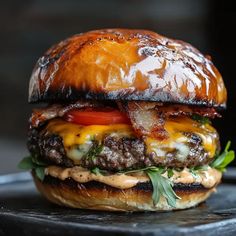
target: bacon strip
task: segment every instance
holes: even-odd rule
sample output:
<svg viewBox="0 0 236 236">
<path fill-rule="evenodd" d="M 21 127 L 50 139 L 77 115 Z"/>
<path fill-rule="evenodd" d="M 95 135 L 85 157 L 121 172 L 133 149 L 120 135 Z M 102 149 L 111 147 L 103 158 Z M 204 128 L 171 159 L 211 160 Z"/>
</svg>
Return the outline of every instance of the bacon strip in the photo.
<svg viewBox="0 0 236 236">
<path fill-rule="evenodd" d="M 197 114 L 203 116 L 213 118 L 217 116 L 220 117 L 214 108 L 191 106 L 172 104 L 169 105 L 155 102 L 142 102 L 133 101 L 124 103 L 118 102 L 118 106 L 119 106 L 121 110 L 125 111 L 128 115 L 131 121 L 133 127 L 136 133 L 140 136 L 147 136 L 162 140 L 168 137 L 168 133 L 164 128 L 165 120 L 171 117 L 178 116 L 192 116 L 193 114 Z"/>
<path fill-rule="evenodd" d="M 33 127 L 37 127 L 42 123 L 48 120 L 58 117 L 62 117 L 69 111 L 76 108 L 80 109 L 85 108 L 104 107 L 104 105 L 103 104 L 96 101 L 91 101 L 87 100 L 89 101 L 77 101 L 77 102 L 65 105 L 66 104 L 57 104 L 49 105 L 48 107 L 44 108 L 42 108 L 34 109 L 32 114 L 30 118 L 30 125 Z"/>
<path fill-rule="evenodd" d="M 168 134 L 164 128 L 165 120 L 170 117 L 179 116 L 190 116 L 196 114 L 207 117 L 211 118 L 220 117 L 214 108 L 201 107 L 195 106 L 191 106 L 175 104 L 166 104 L 155 102 L 130 101 L 128 102 L 116 102 L 121 111 L 126 112 L 131 121 L 133 127 L 137 135 L 141 137 L 143 136 L 147 136 L 162 140 L 168 137 Z M 97 101 L 82 100 L 69 104 L 57 104 L 49 105 L 48 107 L 36 109 L 34 110 L 30 119 L 30 125 L 33 127 L 37 127 L 41 124 L 48 120 L 58 117 L 62 117 L 69 111 L 73 109 L 92 108 L 99 108 L 106 107 L 105 102 Z"/>
<path fill-rule="evenodd" d="M 221 115 L 213 108 L 206 107 L 192 106 L 176 104 L 168 104 L 162 105 L 159 103 L 160 104 L 156 105 L 154 109 L 160 114 L 164 115 L 167 118 L 171 116 L 178 116 L 182 115 L 187 116 L 191 116 L 194 114 L 210 118 L 221 117 Z"/>
<path fill-rule="evenodd" d="M 119 104 L 127 113 L 131 121 L 133 127 L 137 135 L 141 136 L 147 136 L 152 137 L 158 139 L 164 139 L 168 137 L 168 133 L 165 131 L 164 126 L 165 121 L 163 116 L 161 115 L 158 116 L 156 110 L 153 108 L 155 108 L 155 104 L 151 103 L 141 102 L 132 101 L 125 104 Z"/>
</svg>

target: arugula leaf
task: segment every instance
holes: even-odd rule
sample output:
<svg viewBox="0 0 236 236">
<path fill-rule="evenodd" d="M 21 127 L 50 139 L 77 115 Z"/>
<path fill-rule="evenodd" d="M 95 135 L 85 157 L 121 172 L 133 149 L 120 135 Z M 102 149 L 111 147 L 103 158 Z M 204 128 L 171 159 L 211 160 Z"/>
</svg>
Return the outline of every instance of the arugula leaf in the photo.
<svg viewBox="0 0 236 236">
<path fill-rule="evenodd" d="M 35 165 L 40 166 L 47 166 L 47 163 L 44 162 L 39 159 L 38 156 L 37 157 L 36 155 L 31 157 L 32 159 L 32 161 Z"/>
<path fill-rule="evenodd" d="M 164 196 L 170 206 L 175 207 L 176 205 L 176 199 L 180 199 L 176 194 L 173 189 L 173 183 L 168 178 L 170 178 L 174 175 L 173 169 L 171 168 L 167 168 L 151 166 L 152 167 L 141 168 L 143 169 L 132 170 L 120 172 L 118 173 L 125 173 L 125 174 L 129 173 L 133 173 L 141 171 L 145 171 L 148 176 L 149 177 L 153 187 L 153 190 L 152 197 L 154 205 L 157 205 L 160 199 L 160 196 Z M 168 179 L 162 176 L 167 170 L 167 173 Z M 181 170 L 178 171 L 182 171 L 182 168 Z"/>
<path fill-rule="evenodd" d="M 92 160 L 102 152 L 103 148 L 104 147 L 97 142 L 98 141 L 94 141 L 92 146 L 89 150 L 86 155 L 88 159 L 89 158 L 92 159 Z"/>
<path fill-rule="evenodd" d="M 160 168 L 163 169 L 162 167 L 149 166 L 151 167 L 147 167 L 143 168 L 134 170 L 123 171 L 119 171 L 119 173 L 126 174 L 138 172 L 143 171 L 150 170 L 154 170 L 159 171 Z"/>
<path fill-rule="evenodd" d="M 152 196 L 154 206 L 155 204 L 156 206 L 160 199 L 160 190 L 159 192 L 160 187 L 159 178 L 158 180 L 159 175 L 158 172 L 153 171 L 149 170 L 146 171 L 146 172 L 150 179 L 153 187 L 153 191 Z"/>
<path fill-rule="evenodd" d="M 212 167 L 219 170 L 219 171 L 224 172 L 226 170 L 226 166 L 230 163 L 235 159 L 235 154 L 233 150 L 229 150 L 231 143 L 231 141 L 228 141 L 224 150 L 220 155 L 218 155 L 210 165 Z"/>
<path fill-rule="evenodd" d="M 157 205 L 160 199 L 160 196 L 166 197 L 165 198 L 170 206 L 175 207 L 176 207 L 176 199 L 180 199 L 181 198 L 177 196 L 172 187 L 173 187 L 173 184 L 169 179 L 162 176 L 163 170 L 159 171 L 160 170 L 155 170 L 148 169 L 146 172 L 150 179 L 152 183 L 153 188 L 153 192 L 152 197 L 154 205 Z"/>
<path fill-rule="evenodd" d="M 209 118 L 205 117 L 202 116 L 197 114 L 193 114 L 191 117 L 192 119 L 202 124 L 211 124 L 211 120 L 210 122 Z"/>
<path fill-rule="evenodd" d="M 182 172 L 184 168 L 182 167 L 178 167 L 174 169 L 176 170 L 174 171 L 181 172 Z"/>
<path fill-rule="evenodd" d="M 29 156 L 24 158 L 19 162 L 18 167 L 20 169 L 25 170 L 29 170 L 34 168 L 34 164 L 32 160 L 31 156 Z"/>
<path fill-rule="evenodd" d="M 168 178 L 171 178 L 174 174 L 173 169 L 169 168 L 168 170 L 167 168 L 167 172 Z"/>
<path fill-rule="evenodd" d="M 179 195 L 178 197 L 172 188 L 174 184 L 168 179 L 162 176 L 160 178 L 160 182 L 162 186 L 163 191 L 163 195 L 166 199 L 169 205 L 173 207 L 176 207 L 176 199 L 180 199 Z"/>
<path fill-rule="evenodd" d="M 176 199 L 180 199 L 180 197 L 176 195 L 172 187 L 173 187 L 173 183 L 168 178 L 169 178 L 171 178 L 174 174 L 173 169 L 169 168 L 150 166 L 151 167 L 147 167 L 135 170 L 121 171 L 117 173 L 124 174 L 128 174 L 143 171 L 147 174 L 150 179 L 151 183 L 152 183 L 153 189 L 152 197 L 154 205 L 156 205 L 159 201 L 161 196 L 165 197 L 167 201 L 167 202 L 170 206 L 175 207 L 176 205 Z M 92 173 L 97 174 L 103 174 L 101 170 L 99 168 L 95 167 L 95 168 L 91 170 Z M 166 171 L 167 171 L 168 179 L 162 176 Z"/>
<path fill-rule="evenodd" d="M 190 168 L 189 169 L 190 173 L 192 174 L 194 178 L 197 178 L 198 177 L 198 173 L 196 172 L 201 171 L 206 171 L 208 168 L 209 167 L 205 165 L 203 166 L 198 166 Z"/>
<path fill-rule="evenodd" d="M 195 171 L 204 171 L 208 170 L 208 166 L 206 165 L 202 165 L 204 166 L 197 166 L 193 168 Z"/>
<path fill-rule="evenodd" d="M 44 170 L 45 172 L 45 167 L 47 164 L 39 160 L 37 156 L 30 156 L 23 158 L 18 165 L 19 170 L 20 169 L 27 170 L 34 170 L 37 177 L 38 177 L 42 182 L 45 176 Z"/>
<path fill-rule="evenodd" d="M 96 167 L 92 169 L 91 170 L 92 173 L 97 175 L 101 174 L 100 169 L 97 167 Z"/>
<path fill-rule="evenodd" d="M 95 167 L 92 169 L 90 169 L 90 172 L 97 175 L 105 175 L 105 176 L 110 174 L 109 171 L 100 169 L 101 168 Z"/>
<path fill-rule="evenodd" d="M 44 180 L 45 174 L 45 168 L 43 167 L 36 167 L 35 170 L 36 175 L 42 182 Z"/>
</svg>

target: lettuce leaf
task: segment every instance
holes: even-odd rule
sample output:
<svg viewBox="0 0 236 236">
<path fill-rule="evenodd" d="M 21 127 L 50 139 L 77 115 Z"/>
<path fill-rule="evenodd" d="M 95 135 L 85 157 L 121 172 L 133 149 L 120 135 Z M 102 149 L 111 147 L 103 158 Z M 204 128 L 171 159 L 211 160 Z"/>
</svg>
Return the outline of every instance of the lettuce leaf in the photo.
<svg viewBox="0 0 236 236">
<path fill-rule="evenodd" d="M 228 141 L 224 150 L 220 155 L 218 155 L 210 165 L 213 168 L 217 169 L 222 172 L 224 172 L 225 171 L 228 164 L 232 162 L 235 158 L 235 154 L 233 150 L 229 150 L 231 143 L 232 142 Z"/>
<path fill-rule="evenodd" d="M 18 165 L 18 168 L 24 170 L 34 170 L 37 177 L 42 181 L 44 180 L 45 174 L 45 168 L 47 165 L 46 163 L 40 160 L 39 160 L 37 156 L 30 156 L 23 158 Z"/>
</svg>

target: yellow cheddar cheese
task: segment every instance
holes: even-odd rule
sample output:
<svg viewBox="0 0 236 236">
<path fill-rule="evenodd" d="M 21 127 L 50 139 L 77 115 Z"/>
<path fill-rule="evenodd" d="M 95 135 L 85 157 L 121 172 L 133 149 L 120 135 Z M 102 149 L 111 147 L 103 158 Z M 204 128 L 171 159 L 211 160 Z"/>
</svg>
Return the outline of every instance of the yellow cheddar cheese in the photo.
<svg viewBox="0 0 236 236">
<path fill-rule="evenodd" d="M 81 145 L 90 142 L 95 139 L 98 140 L 102 140 L 105 134 L 108 134 L 115 133 L 119 135 L 126 136 L 133 136 L 134 134 L 131 126 L 129 125 L 124 124 L 104 125 L 94 125 L 84 126 L 68 122 L 61 119 L 54 119 L 48 123 L 47 128 L 46 128 L 49 132 L 58 134 L 59 135 L 63 138 L 63 140 L 65 148 L 72 147 L 70 146 L 77 145 Z"/>
<path fill-rule="evenodd" d="M 146 138 L 146 144 L 148 152 L 158 152 L 159 156 L 163 153 L 163 149 L 170 149 L 175 148 L 180 149 L 183 153 L 188 151 L 188 146 L 186 145 L 189 138 L 183 133 L 192 133 L 198 135 L 202 140 L 202 144 L 205 150 L 207 151 L 210 158 L 213 158 L 215 154 L 218 145 L 219 139 L 217 131 L 209 124 L 202 124 L 187 117 L 177 117 L 170 119 L 165 122 L 165 129 L 170 137 L 162 141 L 158 141 L 154 139 L 150 138 Z"/>
<path fill-rule="evenodd" d="M 166 120 L 164 128 L 168 133 L 168 138 L 164 140 L 159 140 L 148 137 L 144 138 L 145 143 L 146 145 L 147 153 L 156 153 L 156 156 L 164 158 L 167 152 L 176 149 L 177 151 L 176 158 L 183 161 L 188 156 L 189 152 L 188 142 L 190 137 L 186 136 L 186 133 L 192 133 L 198 135 L 202 140 L 202 144 L 204 148 L 208 153 L 209 157 L 213 158 L 215 154 L 217 147 L 219 138 L 217 132 L 211 125 L 207 124 L 202 124 L 187 117 L 178 117 Z M 102 125 L 94 125 L 84 126 L 68 122 L 62 119 L 58 118 L 50 121 L 49 122 L 46 128 L 48 132 L 55 133 L 61 136 L 63 139 L 64 146 L 67 152 L 71 151 L 75 146 L 82 145 L 91 144 L 93 139 L 94 140 L 102 141 L 105 135 L 116 135 L 122 137 L 135 137 L 135 134 L 133 130 L 131 125 L 124 124 Z M 71 155 L 67 155 L 72 159 Z"/>
</svg>

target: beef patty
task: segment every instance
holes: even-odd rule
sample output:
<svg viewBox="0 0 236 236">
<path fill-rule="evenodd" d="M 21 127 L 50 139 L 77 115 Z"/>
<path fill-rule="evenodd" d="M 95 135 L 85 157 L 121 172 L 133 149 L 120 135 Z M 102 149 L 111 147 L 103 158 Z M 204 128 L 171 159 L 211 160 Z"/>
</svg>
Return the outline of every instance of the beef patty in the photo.
<svg viewBox="0 0 236 236">
<path fill-rule="evenodd" d="M 213 158 L 209 158 L 208 154 L 203 147 L 201 138 L 197 135 L 192 133 L 185 133 L 185 135 L 189 137 L 188 145 L 189 151 L 185 159 L 180 161 L 176 156 L 178 150 L 174 150 L 167 152 L 164 158 L 157 157 L 154 153 L 147 153 L 144 141 L 142 139 L 125 137 L 114 137 L 110 135 L 105 137 L 102 144 L 94 143 L 89 152 L 82 156 L 79 164 L 83 167 L 88 168 L 92 168 L 97 167 L 101 169 L 112 171 L 116 171 L 142 168 L 150 166 L 160 166 L 180 168 L 200 166 L 209 164 Z M 62 138 L 55 134 L 50 134 L 46 132 L 39 132 L 37 129 L 33 128 L 29 130 L 28 139 L 28 149 L 32 155 L 37 155 L 42 160 L 48 163 L 67 167 L 71 167 L 75 165 L 72 159 L 67 157 Z"/>
</svg>

